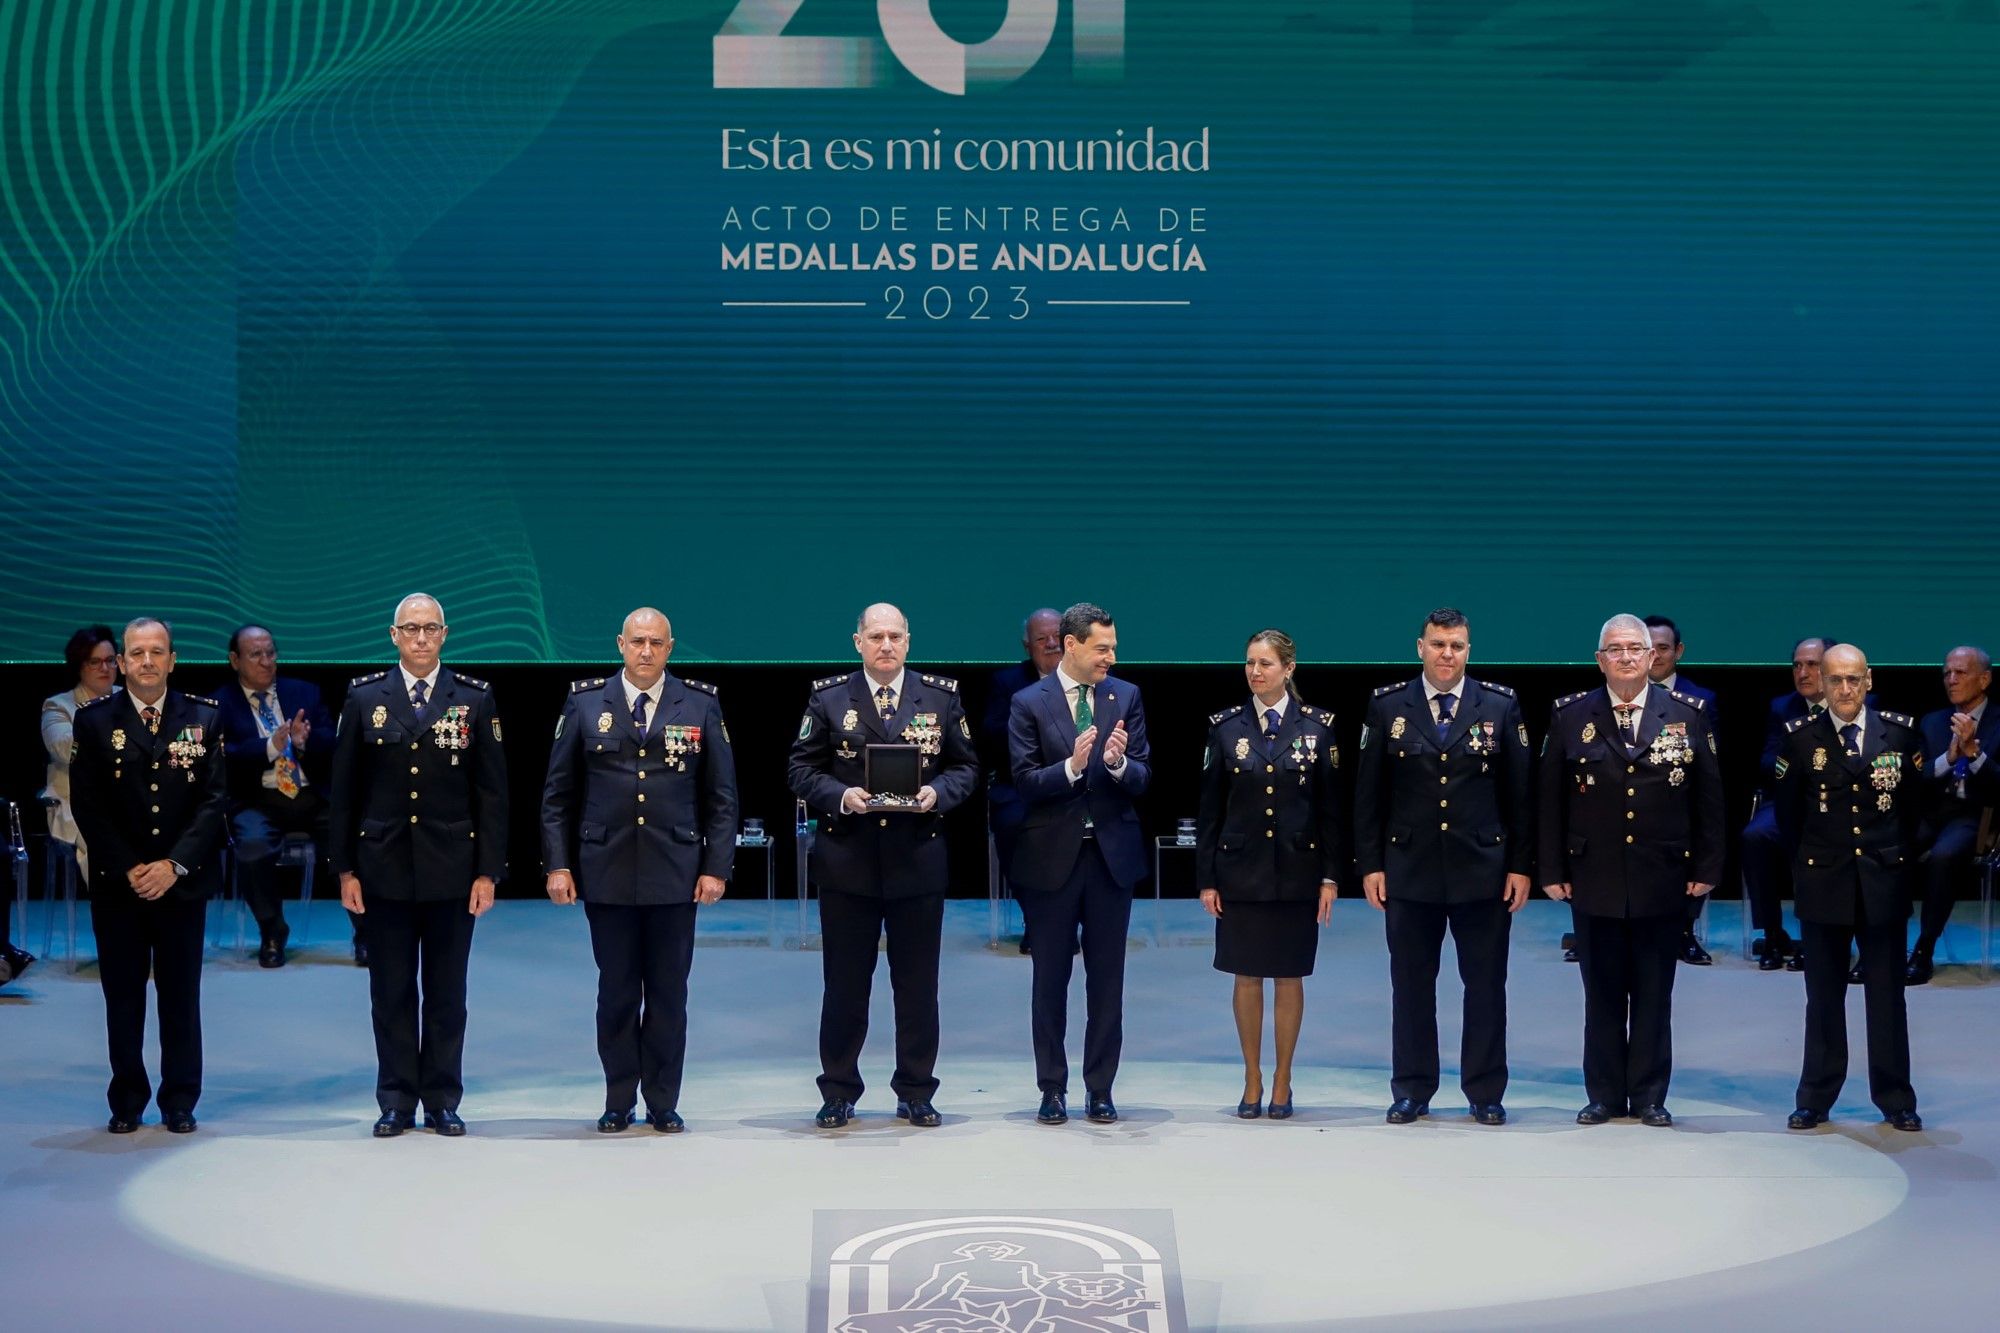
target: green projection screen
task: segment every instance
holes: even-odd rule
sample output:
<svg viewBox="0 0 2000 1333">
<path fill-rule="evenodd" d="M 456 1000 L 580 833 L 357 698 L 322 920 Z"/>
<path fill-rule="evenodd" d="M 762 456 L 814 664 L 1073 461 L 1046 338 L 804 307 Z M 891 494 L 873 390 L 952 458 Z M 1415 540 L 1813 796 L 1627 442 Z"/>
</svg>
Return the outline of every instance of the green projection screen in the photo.
<svg viewBox="0 0 2000 1333">
<path fill-rule="evenodd" d="M 1673 613 L 1706 661 L 1781 661 L 1794 633 L 1830 626 L 1886 661 L 1932 661 L 1994 614 L 1964 583 L 1992 529 L 2000 413 L 2000 16 L 1991 0 L 1406 0 L 1396 3 L 1235 0 L 158 0 L 142 5 L 20 0 L 0 16 L 5 209 L 0 221 L 0 658 L 50 660 L 77 622 L 167 614 L 188 658 L 213 659 L 240 618 L 272 624 L 292 660 L 380 660 L 397 595 L 421 587 L 444 600 L 461 661 L 601 660 L 626 608 L 656 602 L 674 618 L 684 660 L 787 661 L 841 657 L 856 608 L 883 597 L 909 610 L 924 661 L 1005 659 L 1028 608 L 1089 598 L 1115 611 L 1130 660 L 1230 660 L 1250 627 L 1284 625 L 1314 661 L 1401 660 L 1430 605 L 1465 607 L 1485 661 L 1580 661 L 1611 611 Z"/>
</svg>

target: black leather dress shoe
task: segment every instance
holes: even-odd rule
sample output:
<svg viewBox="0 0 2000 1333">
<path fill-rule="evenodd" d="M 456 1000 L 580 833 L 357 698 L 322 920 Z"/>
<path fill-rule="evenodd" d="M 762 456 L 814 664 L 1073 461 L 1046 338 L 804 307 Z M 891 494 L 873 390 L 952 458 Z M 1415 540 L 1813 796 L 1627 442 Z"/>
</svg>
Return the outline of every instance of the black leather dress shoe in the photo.
<svg viewBox="0 0 2000 1333">
<path fill-rule="evenodd" d="M 439 1135 L 447 1137 L 457 1137 L 466 1135 L 466 1126 L 454 1110 L 441 1110 L 436 1112 L 426 1112 L 424 1119 L 424 1125 Z"/>
<path fill-rule="evenodd" d="M 1402 1098 L 1393 1102 L 1386 1114 L 1386 1122 L 1392 1124 L 1407 1124 L 1428 1115 L 1429 1108 L 1427 1102 L 1421 1103 L 1409 1098 Z"/>
<path fill-rule="evenodd" d="M 845 1127 L 853 1117 L 855 1110 L 854 1103 L 839 1099 L 826 1099 L 816 1114 L 814 1120 L 816 1127 L 823 1129 L 835 1129 Z"/>
<path fill-rule="evenodd" d="M 197 1130 L 197 1121 L 192 1111 L 169 1111 L 163 1114 L 163 1123 L 168 1132 L 176 1134 L 190 1134 Z"/>
<path fill-rule="evenodd" d="M 414 1127 L 414 1116 L 412 1112 L 406 1111 L 391 1110 L 383 1112 L 373 1126 L 372 1133 L 374 1137 L 385 1138 L 399 1136 Z"/>
<path fill-rule="evenodd" d="M 259 967 L 267 969 L 281 968 L 287 961 L 283 942 L 276 939 L 267 938 L 261 943 L 258 955 Z"/>
<path fill-rule="evenodd" d="M 1238 1118 L 1247 1119 L 1254 1119 L 1261 1118 L 1263 1114 L 1263 1107 L 1260 1101 L 1240 1101 L 1234 1113 Z"/>
<path fill-rule="evenodd" d="M 1281 1103 L 1274 1100 L 1268 1104 L 1266 1115 L 1273 1120 L 1283 1120 L 1291 1118 L 1294 1114 L 1294 1103 L 1290 1100 Z"/>
<path fill-rule="evenodd" d="M 624 1110 L 608 1110 L 601 1115 L 596 1123 L 596 1132 L 608 1134 L 622 1132 L 632 1124 L 635 1112 L 629 1108 Z"/>
<path fill-rule="evenodd" d="M 1653 1104 L 1640 1109 L 1637 1114 L 1641 1124 L 1650 1127 L 1670 1127 L 1674 1121 L 1670 1113 L 1663 1105 Z"/>
<path fill-rule="evenodd" d="M 1059 1125 L 1067 1122 L 1066 1099 L 1063 1093 L 1050 1092 L 1043 1095 L 1036 1117 L 1039 1123 L 1050 1125 Z"/>
<path fill-rule="evenodd" d="M 353 954 L 354 962 L 357 967 L 367 968 L 369 964 L 369 953 L 367 945 L 359 940 L 355 940 L 353 946 Z"/>
<path fill-rule="evenodd" d="M 1791 1130 L 1811 1130 L 1825 1123 L 1828 1117 L 1822 1112 L 1802 1107 L 1797 1109 L 1787 1118 L 1787 1128 Z"/>
<path fill-rule="evenodd" d="M 1921 1132 L 1924 1127 L 1920 1116 L 1913 1109 L 1891 1113 L 1887 1118 L 1887 1123 L 1894 1129 L 1906 1132 Z"/>
<path fill-rule="evenodd" d="M 1805 968 L 1805 957 L 1803 948 L 1799 948 L 1790 953 L 1784 962 L 1785 970 L 1793 972 L 1803 972 Z"/>
<path fill-rule="evenodd" d="M 0 956 L 0 972 L 6 972 L 5 980 L 18 979 L 36 960 L 36 956 L 16 947 L 10 946 Z"/>
<path fill-rule="evenodd" d="M 1563 951 L 1562 960 L 1567 963 L 1580 963 L 1580 957 L 1577 951 L 1574 947 L 1566 947 Z"/>
<path fill-rule="evenodd" d="M 1579 1125 L 1592 1126 L 1608 1123 L 1613 1118 L 1624 1114 L 1624 1108 L 1598 1102 L 1593 1102 L 1586 1105 L 1576 1116 L 1576 1121 Z"/>
<path fill-rule="evenodd" d="M 1682 936 L 1681 961 L 1690 965 L 1705 966 L 1711 965 L 1713 961 L 1712 956 L 1694 936 L 1690 930 Z"/>
<path fill-rule="evenodd" d="M 658 1132 L 664 1134 L 676 1134 L 685 1132 L 686 1128 L 685 1122 L 675 1110 L 649 1111 L 646 1117 L 647 1123 Z"/>
<path fill-rule="evenodd" d="M 1497 1103 L 1475 1104 L 1470 1107 L 1471 1114 L 1475 1121 L 1482 1125 L 1496 1126 L 1506 1124 L 1506 1114 L 1503 1104 Z"/>
<path fill-rule="evenodd" d="M 106 1126 L 108 1133 L 123 1135 L 136 1132 L 140 1126 L 140 1120 L 138 1116 L 125 1116 L 114 1114 L 109 1119 Z"/>
<path fill-rule="evenodd" d="M 1782 970 L 1786 967 L 1786 959 L 1783 953 L 1773 951 L 1767 948 L 1757 956 L 1757 970 L 1768 972 Z"/>
<path fill-rule="evenodd" d="M 1115 1123 L 1119 1118 L 1119 1114 L 1108 1092 L 1106 1093 L 1091 1093 L 1087 1095 L 1086 1117 L 1091 1123 L 1106 1124 Z"/>
<path fill-rule="evenodd" d="M 1931 953 L 1927 950 L 1913 950 L 1908 957 L 1904 974 L 1904 985 L 1909 986 L 1918 986 L 1928 984 L 1934 977 L 1934 968 Z"/>
<path fill-rule="evenodd" d="M 896 1114 L 899 1119 L 907 1120 L 915 1127 L 936 1127 L 941 1125 L 941 1117 L 931 1102 L 924 1100 L 898 1100 Z"/>
</svg>

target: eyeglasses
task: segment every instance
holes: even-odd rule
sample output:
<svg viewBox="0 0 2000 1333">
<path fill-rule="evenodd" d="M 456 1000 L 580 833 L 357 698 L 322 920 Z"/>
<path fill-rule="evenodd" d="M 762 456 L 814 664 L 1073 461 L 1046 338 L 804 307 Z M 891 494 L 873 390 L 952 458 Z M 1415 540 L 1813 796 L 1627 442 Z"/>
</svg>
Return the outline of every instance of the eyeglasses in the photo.
<svg viewBox="0 0 2000 1333">
<path fill-rule="evenodd" d="M 116 664 L 116 656 L 102 657 L 93 656 L 85 659 L 82 665 L 89 668 L 104 669 L 113 669 Z"/>
<path fill-rule="evenodd" d="M 1655 650 L 1650 646 L 1624 645 L 1610 645 L 1597 650 L 1600 656 L 1617 660 L 1635 660 L 1644 657 Z"/>
<path fill-rule="evenodd" d="M 436 622 L 422 623 L 405 623 L 393 626 L 399 633 L 412 638 L 425 636 L 434 637 L 444 633 L 445 626 Z"/>
<path fill-rule="evenodd" d="M 1862 675 L 1841 675 L 1829 674 L 1823 676 L 1824 683 L 1829 687 L 1846 687 L 1861 688 L 1865 683 L 1866 677 Z"/>
</svg>

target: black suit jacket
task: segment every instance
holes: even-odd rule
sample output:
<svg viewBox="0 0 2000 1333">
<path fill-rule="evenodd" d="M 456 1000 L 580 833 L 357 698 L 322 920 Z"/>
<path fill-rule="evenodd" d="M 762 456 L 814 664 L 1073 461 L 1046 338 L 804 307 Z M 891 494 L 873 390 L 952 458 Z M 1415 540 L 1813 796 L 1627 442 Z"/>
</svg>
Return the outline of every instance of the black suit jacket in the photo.
<svg viewBox="0 0 2000 1333">
<path fill-rule="evenodd" d="M 1795 907 L 1800 920 L 1846 926 L 1903 919 L 1908 913 L 1910 878 L 1917 859 L 1918 831 L 1926 785 L 1921 776 L 1925 758 L 1922 741 L 1908 715 L 1868 709 L 1860 758 L 1848 757 L 1831 712 L 1789 722 L 1776 769 L 1777 813 L 1781 830 L 1792 848 Z"/>
<path fill-rule="evenodd" d="M 1094 689 L 1093 719 L 1099 734 L 1081 778 L 1072 784 L 1064 769 L 1075 747 L 1076 727 L 1056 672 L 1015 694 L 1009 715 L 1009 751 L 1015 785 L 1026 807 L 1006 876 L 1018 889 L 1053 891 L 1064 885 L 1083 848 L 1086 819 L 1094 824 L 1094 835 L 1115 883 L 1130 890 L 1151 871 L 1143 831 L 1134 804 L 1151 782 L 1150 750 L 1140 694 L 1136 686 L 1110 675 Z M 1113 777 L 1103 764 L 1104 740 L 1121 719 L 1127 731 L 1126 765 L 1120 777 Z"/>
<path fill-rule="evenodd" d="M 1408 900 L 1437 903 L 1476 901 L 1502 896 L 1509 873 L 1529 874 L 1534 858 L 1532 755 L 1517 698 L 1510 689 L 1467 679 L 1445 741 L 1439 741 L 1421 676 L 1406 684 L 1382 687 L 1371 699 L 1362 734 L 1355 799 L 1356 870 L 1361 874 L 1386 872 L 1386 894 Z"/>
<path fill-rule="evenodd" d="M 217 696 L 220 724 L 224 732 L 229 797 L 233 807 L 240 808 L 259 803 L 275 794 L 262 785 L 263 775 L 270 770 L 266 739 L 259 731 L 253 709 L 237 681 L 231 680 Z M 276 708 L 281 724 L 303 711 L 312 729 L 304 753 L 294 755 L 305 771 L 308 789 L 325 793 L 335 741 L 336 726 L 316 685 L 306 681 L 281 677 L 275 682 Z"/>
<path fill-rule="evenodd" d="M 1950 707 L 1925 715 L 1918 726 L 1927 767 L 1922 780 L 1931 791 L 1925 803 L 1926 822 L 1930 825 L 1924 842 L 1927 847 L 1945 823 L 1961 820 L 1978 821 L 1983 811 L 2000 805 L 2000 703 L 1989 701 L 1976 732 L 1982 754 L 1987 756 L 1979 771 L 1968 776 L 1963 797 L 1958 794 L 1958 783 L 1949 776 L 1934 778 L 1928 768 L 1949 751 L 1951 740 L 1950 718 L 1959 710 Z"/>
<path fill-rule="evenodd" d="M 977 786 L 978 762 L 955 679 L 906 669 L 896 712 L 886 723 L 877 712 L 871 680 L 861 671 L 815 680 L 789 760 L 788 785 L 819 819 L 820 833 L 811 853 L 811 870 L 823 889 L 874 897 L 898 899 L 945 892 L 948 886 L 947 855 L 942 833 L 944 813 L 962 804 Z M 849 787 L 864 787 L 867 744 L 917 743 L 920 747 L 921 783 L 932 786 L 939 798 L 930 812 L 842 813 L 841 798 Z"/>
<path fill-rule="evenodd" d="M 1005 839 L 1025 818 L 1026 806 L 1013 785 L 1008 746 L 1008 723 L 1013 697 L 1039 679 L 1031 660 L 1001 668 L 993 676 L 979 732 L 980 758 L 988 774 L 988 793 L 991 829 Z"/>
<path fill-rule="evenodd" d="M 468 895 L 475 877 L 501 878 L 505 872 L 508 793 L 500 726 L 489 685 L 442 667 L 423 722 L 417 721 L 399 668 L 354 680 L 341 713 L 329 791 L 330 861 L 335 873 L 357 875 L 364 895 L 398 901 L 447 901 Z"/>
<path fill-rule="evenodd" d="M 156 736 L 141 721 L 138 701 L 126 690 L 103 696 L 81 706 L 75 718 L 71 784 L 73 814 L 89 851 L 92 892 L 105 896 L 132 895 L 126 875 L 136 865 L 169 858 L 187 871 L 169 893 L 182 898 L 203 898 L 220 886 L 221 848 L 227 813 L 224 742 L 215 700 L 168 690 L 161 702 L 161 725 Z"/>
<path fill-rule="evenodd" d="M 697 876 L 732 877 L 739 808 L 733 752 L 714 686 L 664 674 L 659 703 L 643 738 L 634 727 L 621 673 L 573 683 L 558 721 L 541 804 L 541 838 L 546 869 L 570 871 L 585 901 L 617 905 L 673 905 L 693 902 Z"/>
<path fill-rule="evenodd" d="M 1609 691 L 1601 687 L 1556 701 L 1544 747 L 1540 785 L 1538 875 L 1542 884 L 1570 883 L 1576 908 L 1595 917 L 1643 917 L 1686 913 L 1688 882 L 1715 884 L 1720 878 L 1724 854 L 1723 797 L 1714 738 L 1700 702 L 1651 686 L 1639 725 L 1639 744 L 1629 748 L 1619 739 Z"/>
<path fill-rule="evenodd" d="M 1255 702 L 1213 714 L 1203 757 L 1197 840 L 1197 888 L 1215 888 L 1226 901 L 1317 900 L 1321 882 L 1347 879 L 1348 863 L 1343 824 L 1346 806 L 1332 712 L 1294 701 L 1284 710 L 1276 738 L 1266 738 Z"/>
</svg>

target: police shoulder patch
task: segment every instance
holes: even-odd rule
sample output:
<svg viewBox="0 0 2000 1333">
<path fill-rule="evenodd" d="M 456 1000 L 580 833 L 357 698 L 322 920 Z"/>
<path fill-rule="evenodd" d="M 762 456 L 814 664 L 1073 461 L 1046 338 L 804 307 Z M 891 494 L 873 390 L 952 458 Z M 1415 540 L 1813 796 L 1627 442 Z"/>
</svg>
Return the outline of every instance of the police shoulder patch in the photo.
<svg viewBox="0 0 2000 1333">
<path fill-rule="evenodd" d="M 1794 732 L 1808 724 L 1814 719 L 1810 716 L 1804 716 L 1786 721 L 1785 728 L 1787 734 Z"/>
<path fill-rule="evenodd" d="M 718 690 L 715 685 L 695 679 L 683 677 L 681 679 L 683 684 L 692 689 L 714 696 L 718 695 Z"/>
<path fill-rule="evenodd" d="M 818 692 L 846 682 L 850 675 L 845 673 L 813 680 L 811 687 L 812 692 Z"/>
<path fill-rule="evenodd" d="M 609 678 L 602 677 L 581 679 L 574 681 L 569 689 L 572 694 L 579 694 L 602 688 Z"/>
<path fill-rule="evenodd" d="M 384 670 L 356 677 L 350 681 L 350 689 L 375 683 L 383 680 L 389 675 L 388 671 Z"/>
<path fill-rule="evenodd" d="M 1209 719 L 1211 725 L 1218 725 L 1244 711 L 1244 705 L 1237 705 L 1212 714 Z"/>
<path fill-rule="evenodd" d="M 1554 704 L 1554 708 L 1560 710 L 1586 698 L 1594 692 L 1593 690 L 1584 690 L 1557 699 Z"/>
<path fill-rule="evenodd" d="M 1911 727 L 1915 725 L 1913 718 L 1909 715 L 1885 710 L 1881 710 L 1879 715 L 1887 721 L 1906 728 Z"/>
<path fill-rule="evenodd" d="M 922 674 L 919 678 L 924 683 L 955 694 L 959 689 L 958 680 L 948 677 L 930 674 Z"/>
<path fill-rule="evenodd" d="M 1477 682 L 1483 690 L 1498 694 L 1507 697 L 1514 697 L 1516 692 L 1513 688 L 1497 683 L 1482 680 Z"/>
<path fill-rule="evenodd" d="M 1699 711 L 1705 708 L 1707 701 L 1699 697 L 1684 693 L 1678 690 L 1669 690 L 1668 693 L 1677 700 Z"/>
<path fill-rule="evenodd" d="M 1372 697 L 1378 698 L 1406 689 L 1406 683 L 1398 682 L 1379 687 L 1373 691 Z"/>
<path fill-rule="evenodd" d="M 1782 779 L 1789 770 L 1790 765 L 1788 760 L 1782 756 L 1777 759 L 1775 766 L 1775 774 L 1778 778 Z"/>
<path fill-rule="evenodd" d="M 455 672 L 454 676 L 460 682 L 475 690 L 482 692 L 489 692 L 491 687 L 487 681 L 459 674 Z"/>
</svg>

